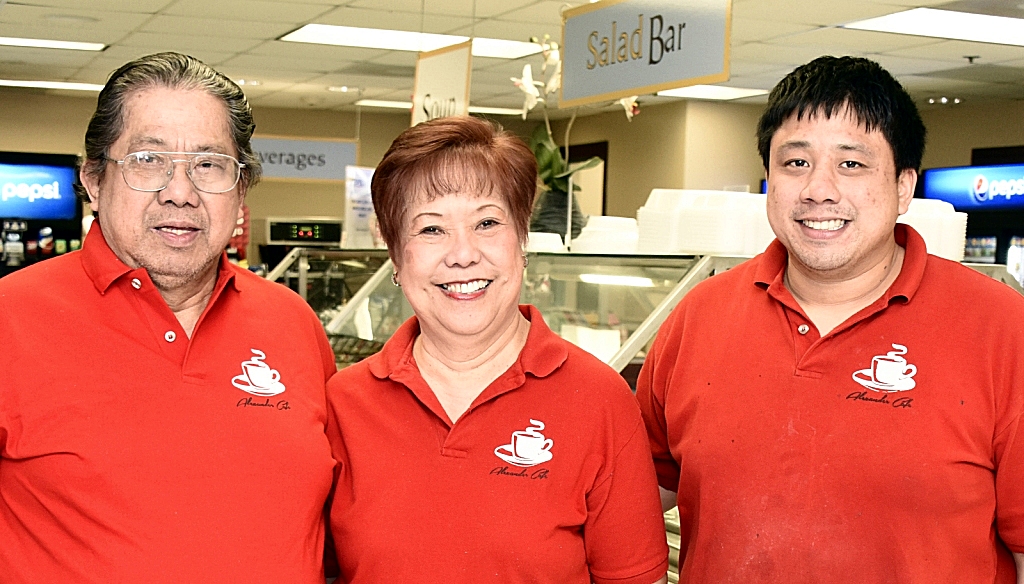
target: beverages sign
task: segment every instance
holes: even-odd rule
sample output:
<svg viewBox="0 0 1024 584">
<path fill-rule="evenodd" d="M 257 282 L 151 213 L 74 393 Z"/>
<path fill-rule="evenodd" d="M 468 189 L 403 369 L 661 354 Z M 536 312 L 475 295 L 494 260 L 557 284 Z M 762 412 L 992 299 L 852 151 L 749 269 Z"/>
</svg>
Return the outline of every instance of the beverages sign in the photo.
<svg viewBox="0 0 1024 584">
<path fill-rule="evenodd" d="M 697 84 L 722 82 L 729 79 L 729 51 L 731 16 L 731 0 L 606 0 L 564 11 L 563 16 L 563 61 L 560 108 L 612 100 Z"/>
<path fill-rule="evenodd" d="M 952 204 L 957 210 L 967 212 L 976 211 L 1024 208 L 1024 165 L 1000 165 L 930 169 L 925 171 L 923 179 L 923 191 L 925 198 L 944 200 Z"/>
<path fill-rule="evenodd" d="M 36 165 L 4 164 L 0 162 L 0 217 L 39 220 L 70 220 L 76 217 L 78 201 L 74 192 L 75 169 L 71 167 Z"/>
<path fill-rule="evenodd" d="M 275 179 L 302 179 L 336 181 L 344 181 L 346 177 L 346 167 L 357 163 L 357 143 L 353 141 L 325 139 L 293 139 L 289 138 L 261 136 L 252 138 L 251 145 L 261 162 L 264 178 Z"/>
</svg>

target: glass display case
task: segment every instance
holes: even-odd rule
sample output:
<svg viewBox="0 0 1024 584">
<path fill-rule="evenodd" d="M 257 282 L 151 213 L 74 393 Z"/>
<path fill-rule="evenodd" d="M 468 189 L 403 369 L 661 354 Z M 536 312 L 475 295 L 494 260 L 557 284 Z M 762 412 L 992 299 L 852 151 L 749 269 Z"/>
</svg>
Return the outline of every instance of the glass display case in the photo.
<svg viewBox="0 0 1024 584">
<path fill-rule="evenodd" d="M 701 281 L 748 259 L 728 256 L 662 256 L 530 253 L 519 302 L 537 306 L 550 329 L 602 359 L 622 374 L 635 390 L 635 379 L 657 331 L 684 295 Z M 296 249 L 267 278 L 280 279 L 304 295 L 321 317 L 341 368 L 376 353 L 401 324 L 413 314 L 400 288 L 391 282 L 392 265 L 384 250 L 325 251 Z M 669 582 L 677 582 L 680 553 L 680 529 L 677 509 L 664 514 L 670 551 Z M 964 264 L 1006 284 L 1024 294 L 1024 289 L 1002 264 Z"/>
</svg>

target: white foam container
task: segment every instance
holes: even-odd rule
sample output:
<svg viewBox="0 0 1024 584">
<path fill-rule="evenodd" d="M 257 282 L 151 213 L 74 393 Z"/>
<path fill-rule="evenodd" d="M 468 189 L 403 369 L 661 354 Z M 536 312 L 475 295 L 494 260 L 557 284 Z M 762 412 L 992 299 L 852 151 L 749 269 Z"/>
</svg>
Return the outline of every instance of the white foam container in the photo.
<svg viewBox="0 0 1024 584">
<path fill-rule="evenodd" d="M 636 219 L 626 217 L 606 216 L 591 216 L 578 237 L 572 240 L 570 251 L 574 253 L 611 254 L 636 254 L 638 249 L 638 228 Z"/>
<path fill-rule="evenodd" d="M 911 200 L 908 212 L 898 218 L 898 222 L 910 225 L 924 238 L 928 252 L 943 258 L 959 262 L 963 261 L 966 239 L 967 213 L 957 212 L 950 203 L 941 200 L 916 198 Z"/>
<path fill-rule="evenodd" d="M 725 191 L 653 189 L 645 205 L 638 210 L 638 252 L 648 254 L 670 254 L 684 253 L 752 256 L 762 252 L 774 238 L 766 213 L 766 194 Z"/>
</svg>

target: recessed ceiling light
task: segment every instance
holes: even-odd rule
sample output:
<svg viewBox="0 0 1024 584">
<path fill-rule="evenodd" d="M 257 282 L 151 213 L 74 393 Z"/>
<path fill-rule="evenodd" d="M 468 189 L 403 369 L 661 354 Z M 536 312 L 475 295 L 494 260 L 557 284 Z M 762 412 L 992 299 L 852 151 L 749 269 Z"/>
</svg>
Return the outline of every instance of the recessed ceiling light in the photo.
<svg viewBox="0 0 1024 584">
<path fill-rule="evenodd" d="M 725 86 L 711 85 L 697 85 L 680 88 L 656 92 L 658 96 L 680 97 L 696 99 L 717 100 L 731 100 L 768 94 L 768 90 L 729 87 Z"/>
<path fill-rule="evenodd" d="M 97 84 L 70 82 L 48 81 L 12 80 L 0 79 L 0 86 L 11 87 L 33 88 L 54 89 L 89 91 L 101 91 L 104 86 Z"/>
<path fill-rule="evenodd" d="M 1024 19 L 924 8 L 917 8 L 883 16 L 850 23 L 841 26 L 845 28 L 968 41 L 1024 46 Z"/>
<path fill-rule="evenodd" d="M 353 103 L 358 106 L 384 108 L 402 109 L 411 110 L 413 106 L 411 102 L 394 101 L 367 99 L 362 99 Z"/>
<path fill-rule="evenodd" d="M 402 101 L 394 101 L 367 99 L 362 99 L 354 102 L 354 105 L 366 107 L 371 107 L 412 110 L 412 102 Z M 470 113 L 501 115 L 522 115 L 522 109 L 500 108 L 495 107 L 475 106 L 470 105 L 468 109 Z"/>
<path fill-rule="evenodd" d="M 238 79 L 237 84 L 241 86 L 258 86 L 262 85 L 262 82 L 258 80 L 246 79 Z"/>
<path fill-rule="evenodd" d="M 468 108 L 470 113 L 497 115 L 522 115 L 523 111 L 521 108 L 517 109 L 480 106 L 471 106 Z"/>
<path fill-rule="evenodd" d="M 360 90 L 356 87 L 342 86 L 329 86 L 326 90 L 333 92 L 339 92 L 344 93 L 353 92 L 357 92 Z"/>
<path fill-rule="evenodd" d="M 467 41 L 469 37 L 464 36 L 382 29 L 316 24 L 308 24 L 278 39 L 284 41 L 379 49 L 421 52 L 433 50 Z M 542 48 L 535 43 L 486 38 L 473 38 L 472 52 L 473 56 L 511 59 L 515 59 L 541 52 Z"/>
<path fill-rule="evenodd" d="M 23 47 L 63 49 L 89 51 L 101 51 L 105 49 L 106 45 L 98 43 L 75 42 L 54 40 L 7 37 L 0 37 L 0 45 Z"/>
<path fill-rule="evenodd" d="M 579 275 L 579 279 L 584 282 L 592 284 L 613 285 L 650 288 L 654 286 L 653 279 L 645 277 L 599 274 L 593 274 L 585 273 Z"/>
</svg>

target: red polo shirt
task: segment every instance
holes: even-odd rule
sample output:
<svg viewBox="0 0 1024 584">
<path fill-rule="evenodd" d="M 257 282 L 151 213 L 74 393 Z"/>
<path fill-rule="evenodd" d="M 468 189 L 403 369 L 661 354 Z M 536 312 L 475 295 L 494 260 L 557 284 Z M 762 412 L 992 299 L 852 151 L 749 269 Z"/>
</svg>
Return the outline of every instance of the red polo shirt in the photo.
<svg viewBox="0 0 1024 584">
<path fill-rule="evenodd" d="M 783 283 L 788 252 L 777 240 L 758 257 L 699 285 L 686 296 L 663 326 L 640 375 L 637 395 L 645 418 L 661 486 L 678 492 L 684 559 L 680 582 L 836 582 L 859 583 L 1015 582 L 1013 562 L 1005 547 L 1024 552 L 1024 445 L 1017 434 L 1024 401 L 1024 298 L 1008 287 L 961 265 L 926 254 L 924 242 L 910 227 L 896 225 L 896 240 L 906 251 L 901 274 L 882 297 L 821 338 Z"/>
<path fill-rule="evenodd" d="M 454 425 L 420 374 L 411 352 L 419 327 L 415 317 L 406 322 L 386 344 L 382 352 L 335 375 L 328 385 L 329 420 L 328 433 L 338 465 L 330 519 L 343 579 L 350 584 L 389 582 L 491 582 L 652 584 L 667 572 L 667 547 L 650 452 L 637 406 L 623 379 L 599 360 L 552 334 L 535 308 L 522 306 L 532 325 L 518 362 L 483 391 Z"/>
<path fill-rule="evenodd" d="M 112 253 L 96 224 L 80 250 L 0 278 L 0 581 L 6 583 L 85 582 L 322 583 L 323 513 L 334 467 L 325 433 L 325 382 L 336 368 L 319 320 L 297 295 L 221 260 L 216 288 L 190 340 L 143 269 L 129 269 Z"/>
</svg>

